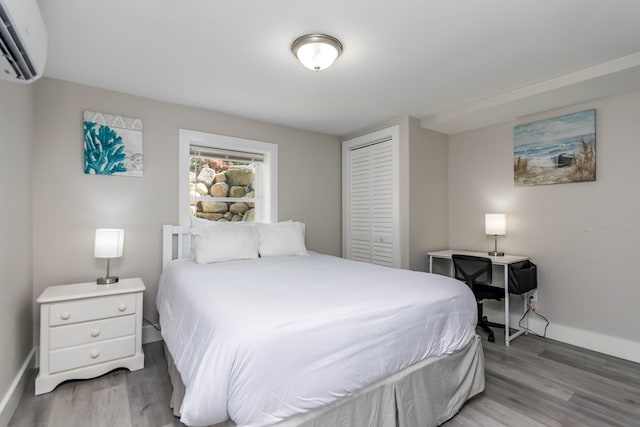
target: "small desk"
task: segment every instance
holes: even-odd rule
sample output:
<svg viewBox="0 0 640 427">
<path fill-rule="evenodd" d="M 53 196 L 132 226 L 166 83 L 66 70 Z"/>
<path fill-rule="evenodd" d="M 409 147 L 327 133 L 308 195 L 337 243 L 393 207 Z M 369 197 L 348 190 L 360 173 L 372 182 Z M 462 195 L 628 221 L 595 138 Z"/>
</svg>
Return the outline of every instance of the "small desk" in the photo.
<svg viewBox="0 0 640 427">
<path fill-rule="evenodd" d="M 526 332 L 528 325 L 528 314 L 525 318 L 525 329 L 519 330 L 514 334 L 510 334 L 509 319 L 509 312 L 508 271 L 508 266 L 511 264 L 528 260 L 529 257 L 516 255 L 490 256 L 485 252 L 476 252 L 460 250 L 445 250 L 441 251 L 428 252 L 429 262 L 429 272 L 431 273 L 433 269 L 433 259 L 436 258 L 451 260 L 453 254 L 458 254 L 483 257 L 490 259 L 493 265 L 498 265 L 503 267 L 504 271 L 504 282 L 505 286 L 504 290 L 505 294 L 504 299 L 505 312 L 504 313 L 505 335 L 505 345 L 508 346 L 511 341 Z M 523 316 L 526 312 L 527 304 L 529 292 L 525 293 L 525 301 L 523 309 Z M 451 262 L 450 271 L 450 276 L 454 278 L 454 266 Z"/>
</svg>

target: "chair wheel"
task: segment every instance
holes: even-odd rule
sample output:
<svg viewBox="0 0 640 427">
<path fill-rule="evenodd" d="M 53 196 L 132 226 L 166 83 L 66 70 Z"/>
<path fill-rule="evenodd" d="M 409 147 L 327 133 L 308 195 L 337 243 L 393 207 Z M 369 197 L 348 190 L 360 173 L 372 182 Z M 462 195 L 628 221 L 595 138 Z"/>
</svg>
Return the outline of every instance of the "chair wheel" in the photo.
<svg viewBox="0 0 640 427">
<path fill-rule="evenodd" d="M 482 319 L 482 320 L 484 323 L 488 323 L 488 319 L 487 316 L 483 316 Z"/>
<path fill-rule="evenodd" d="M 491 342 L 495 342 L 495 337 L 493 336 L 488 336 L 488 341 Z"/>
</svg>

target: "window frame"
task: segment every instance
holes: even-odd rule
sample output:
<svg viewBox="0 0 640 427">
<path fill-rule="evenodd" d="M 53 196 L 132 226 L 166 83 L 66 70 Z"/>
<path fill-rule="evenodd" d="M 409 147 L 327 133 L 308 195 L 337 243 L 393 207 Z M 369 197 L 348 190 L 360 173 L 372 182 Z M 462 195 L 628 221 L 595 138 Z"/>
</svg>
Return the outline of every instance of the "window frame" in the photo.
<svg viewBox="0 0 640 427">
<path fill-rule="evenodd" d="M 278 222 L 278 195 L 277 174 L 278 148 L 277 144 L 227 136 L 184 129 L 179 129 L 179 153 L 178 157 L 179 165 L 179 225 L 190 226 L 191 222 L 191 216 L 189 210 L 189 169 L 190 149 L 191 145 L 205 146 L 214 149 L 241 151 L 262 154 L 264 159 L 260 166 L 260 176 L 258 180 L 259 190 L 255 192 L 259 196 L 259 208 L 260 212 L 256 212 L 256 222 Z"/>
</svg>

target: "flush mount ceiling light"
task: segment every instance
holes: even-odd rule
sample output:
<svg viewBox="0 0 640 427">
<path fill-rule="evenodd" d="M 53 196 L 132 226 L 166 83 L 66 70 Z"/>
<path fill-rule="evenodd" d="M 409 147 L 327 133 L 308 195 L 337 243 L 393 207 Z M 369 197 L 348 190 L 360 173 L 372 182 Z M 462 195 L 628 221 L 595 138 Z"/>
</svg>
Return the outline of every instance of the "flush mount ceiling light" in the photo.
<svg viewBox="0 0 640 427">
<path fill-rule="evenodd" d="M 292 52 L 305 67 L 314 71 L 319 71 L 327 68 L 332 65 L 335 60 L 339 57 L 342 52 L 343 47 L 339 40 L 329 35 L 317 34 L 308 34 L 300 37 L 293 42 L 291 48 Z"/>
</svg>

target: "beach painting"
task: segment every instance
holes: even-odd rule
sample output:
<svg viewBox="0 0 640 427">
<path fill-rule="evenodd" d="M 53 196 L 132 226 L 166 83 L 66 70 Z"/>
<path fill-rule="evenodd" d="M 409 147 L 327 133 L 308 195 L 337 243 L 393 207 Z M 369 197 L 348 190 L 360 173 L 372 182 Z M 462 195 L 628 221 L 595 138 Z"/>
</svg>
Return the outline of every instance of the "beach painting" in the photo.
<svg viewBox="0 0 640 427">
<path fill-rule="evenodd" d="M 107 175 L 117 175 L 137 177 L 143 177 L 143 136 L 141 119 L 126 117 L 91 111 L 84 111 L 84 174 Z"/>
<path fill-rule="evenodd" d="M 574 113 L 515 126 L 514 131 L 514 183 L 521 186 L 596 181 L 596 157 L 595 146 L 596 142 L 595 109 L 591 109 Z"/>
</svg>

